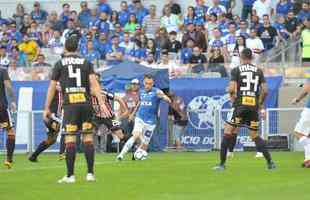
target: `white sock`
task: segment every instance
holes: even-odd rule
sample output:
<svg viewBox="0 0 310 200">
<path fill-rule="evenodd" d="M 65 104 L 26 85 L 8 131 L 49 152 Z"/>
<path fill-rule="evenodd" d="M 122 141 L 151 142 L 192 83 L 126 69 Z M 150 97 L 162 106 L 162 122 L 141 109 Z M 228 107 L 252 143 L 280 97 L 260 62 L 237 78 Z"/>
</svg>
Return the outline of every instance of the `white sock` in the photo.
<svg viewBox="0 0 310 200">
<path fill-rule="evenodd" d="M 310 160 L 310 143 L 306 144 L 308 145 L 305 145 L 304 150 L 305 148 L 305 160 Z M 310 141 L 308 138 L 309 142 L 310 142 Z"/>
<path fill-rule="evenodd" d="M 133 135 L 125 144 L 120 154 L 122 156 L 124 156 L 132 147 L 135 141 Z"/>
</svg>

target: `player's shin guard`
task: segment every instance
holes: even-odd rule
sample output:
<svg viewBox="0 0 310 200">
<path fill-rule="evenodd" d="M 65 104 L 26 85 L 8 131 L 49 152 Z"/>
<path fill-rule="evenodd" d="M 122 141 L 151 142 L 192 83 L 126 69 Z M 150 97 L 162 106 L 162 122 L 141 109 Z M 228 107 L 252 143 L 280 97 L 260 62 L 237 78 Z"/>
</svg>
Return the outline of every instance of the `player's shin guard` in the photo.
<svg viewBox="0 0 310 200">
<path fill-rule="evenodd" d="M 66 157 L 67 173 L 67 177 L 69 177 L 73 175 L 74 175 L 74 166 L 76 155 L 76 143 L 74 142 L 70 142 L 66 143 Z"/>
<path fill-rule="evenodd" d="M 95 154 L 93 142 L 89 142 L 91 141 L 87 142 L 84 142 L 84 151 L 85 157 L 87 162 L 88 172 L 89 173 L 93 174 L 94 172 L 94 154 Z"/>
<path fill-rule="evenodd" d="M 220 156 L 220 161 L 221 159 L 220 165 L 224 165 L 226 161 L 227 155 L 227 151 L 228 149 L 232 144 L 233 143 L 232 138 L 233 136 L 229 134 L 224 134 L 221 145 Z"/>
<path fill-rule="evenodd" d="M 13 155 L 15 147 L 15 135 L 9 135 L 8 134 L 6 143 L 7 155 L 7 160 L 8 162 L 12 162 L 13 160 Z"/>
<path fill-rule="evenodd" d="M 120 154 L 122 156 L 124 156 L 132 147 L 135 142 L 134 137 L 131 137 L 125 144 Z"/>
<path fill-rule="evenodd" d="M 262 152 L 264 156 L 264 157 L 269 164 L 272 161 L 271 156 L 267 148 L 266 141 L 264 141 L 261 137 L 257 136 L 257 137 L 253 139 L 255 143 L 257 151 L 260 152 Z"/>
<path fill-rule="evenodd" d="M 231 138 L 232 136 L 232 140 L 229 146 L 229 152 L 233 152 L 234 150 L 235 144 L 236 146 L 237 138 L 237 134 L 232 134 Z"/>
</svg>

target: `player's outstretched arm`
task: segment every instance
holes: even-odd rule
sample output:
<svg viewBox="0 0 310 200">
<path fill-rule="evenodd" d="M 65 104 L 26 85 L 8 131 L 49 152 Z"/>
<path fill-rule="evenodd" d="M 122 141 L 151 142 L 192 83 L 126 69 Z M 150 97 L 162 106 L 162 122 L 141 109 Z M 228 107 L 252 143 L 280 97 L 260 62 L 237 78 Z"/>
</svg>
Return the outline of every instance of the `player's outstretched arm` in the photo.
<svg viewBox="0 0 310 200">
<path fill-rule="evenodd" d="M 159 90 L 157 92 L 157 96 L 163 100 L 169 103 L 170 105 L 172 103 L 171 99 L 166 95 L 165 95 L 163 91 Z"/>
<path fill-rule="evenodd" d="M 264 109 L 264 106 L 265 100 L 268 94 L 268 88 L 266 83 L 265 82 L 261 84 L 260 89 L 261 93 L 260 91 L 259 102 L 259 107 L 260 109 Z"/>
<path fill-rule="evenodd" d="M 50 106 L 54 96 L 55 96 L 56 90 L 57 81 L 53 80 L 51 80 L 49 86 L 47 94 L 46 103 L 45 101 L 45 106 L 44 110 L 43 115 L 44 120 L 47 121 L 50 114 Z"/>
<path fill-rule="evenodd" d="M 306 83 L 306 85 L 305 83 L 301 92 L 298 96 L 298 97 L 293 99 L 291 103 L 294 105 L 300 102 L 303 98 L 307 96 L 310 91 L 310 83 Z"/>
<path fill-rule="evenodd" d="M 11 108 L 13 112 L 16 112 L 17 108 L 16 103 L 16 98 L 13 91 L 12 83 L 10 79 L 8 79 L 4 81 L 4 83 L 8 96 L 11 100 Z"/>
<path fill-rule="evenodd" d="M 102 117 L 108 118 L 112 117 L 112 114 L 106 106 L 105 104 L 103 95 L 101 95 L 101 86 L 100 86 L 96 76 L 95 74 L 91 74 L 90 73 L 89 78 L 91 93 L 98 99 L 100 107 L 103 112 L 104 116 Z"/>
</svg>

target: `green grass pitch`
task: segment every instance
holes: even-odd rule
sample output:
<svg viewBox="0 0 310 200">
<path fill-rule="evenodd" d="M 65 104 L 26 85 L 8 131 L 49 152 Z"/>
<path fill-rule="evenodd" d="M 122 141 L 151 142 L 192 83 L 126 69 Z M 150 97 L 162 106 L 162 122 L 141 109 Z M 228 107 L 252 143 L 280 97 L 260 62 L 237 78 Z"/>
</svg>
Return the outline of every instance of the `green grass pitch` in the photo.
<svg viewBox="0 0 310 200">
<path fill-rule="evenodd" d="M 65 174 L 65 161 L 58 161 L 57 154 L 43 154 L 39 159 L 40 163 L 30 163 L 25 155 L 16 155 L 13 169 L 9 170 L 0 168 L 0 200 L 108 200 L 290 200 L 294 199 L 301 200 L 309 200 L 310 170 L 299 167 L 303 158 L 303 153 L 279 152 L 274 152 L 273 156 L 279 169 L 273 171 L 267 171 L 264 159 L 255 160 L 253 152 L 243 153 L 236 153 L 233 159 L 228 160 L 227 170 L 223 172 L 216 172 L 211 169 L 218 162 L 218 152 L 210 153 L 151 153 L 148 160 L 142 161 L 131 161 L 129 155 L 124 162 L 114 162 L 114 154 L 97 154 L 95 167 L 97 182 L 88 184 L 85 180 L 86 166 L 83 154 L 79 154 L 76 163 L 76 173 L 77 183 L 68 185 L 55 183 Z"/>
</svg>

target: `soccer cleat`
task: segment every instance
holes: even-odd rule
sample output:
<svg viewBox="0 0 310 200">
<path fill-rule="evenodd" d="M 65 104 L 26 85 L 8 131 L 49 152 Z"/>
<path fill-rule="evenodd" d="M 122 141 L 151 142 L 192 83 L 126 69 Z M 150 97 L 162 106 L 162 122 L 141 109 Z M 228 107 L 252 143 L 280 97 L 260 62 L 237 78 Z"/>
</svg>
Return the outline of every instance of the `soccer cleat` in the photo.
<svg viewBox="0 0 310 200">
<path fill-rule="evenodd" d="M 310 168 L 310 160 L 306 160 L 302 163 L 302 167 L 305 168 Z"/>
<path fill-rule="evenodd" d="M 59 161 L 65 160 L 66 158 L 65 154 L 59 154 Z"/>
<path fill-rule="evenodd" d="M 122 161 L 124 159 L 122 155 L 118 155 L 116 158 L 117 161 Z"/>
<path fill-rule="evenodd" d="M 57 183 L 75 183 L 76 179 L 75 181 L 75 176 L 73 175 L 69 177 L 65 176 L 61 179 L 57 181 L 59 182 Z"/>
<path fill-rule="evenodd" d="M 27 159 L 31 162 L 38 162 L 38 161 L 37 157 L 31 156 Z"/>
<path fill-rule="evenodd" d="M 5 161 L 4 164 L 5 167 L 9 169 L 11 169 L 13 165 L 13 162 L 7 161 Z"/>
<path fill-rule="evenodd" d="M 233 158 L 234 157 L 234 153 L 233 152 L 229 152 L 228 150 L 227 154 L 227 158 Z"/>
<path fill-rule="evenodd" d="M 220 165 L 220 164 L 216 166 L 213 168 L 213 170 L 218 171 L 224 171 L 225 169 L 225 165 Z"/>
<path fill-rule="evenodd" d="M 267 168 L 270 170 L 272 170 L 276 169 L 276 166 L 274 162 L 272 160 L 271 162 L 267 164 Z"/>
<path fill-rule="evenodd" d="M 263 158 L 264 157 L 262 153 L 261 152 L 257 152 L 255 156 L 255 158 Z"/>
<path fill-rule="evenodd" d="M 90 173 L 88 173 L 86 177 L 86 181 L 89 182 L 95 182 L 96 179 L 95 178 L 94 174 Z"/>
</svg>

